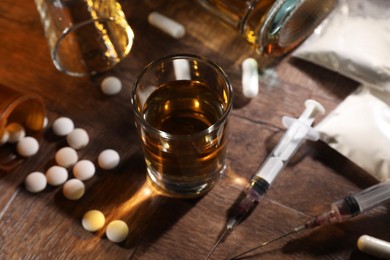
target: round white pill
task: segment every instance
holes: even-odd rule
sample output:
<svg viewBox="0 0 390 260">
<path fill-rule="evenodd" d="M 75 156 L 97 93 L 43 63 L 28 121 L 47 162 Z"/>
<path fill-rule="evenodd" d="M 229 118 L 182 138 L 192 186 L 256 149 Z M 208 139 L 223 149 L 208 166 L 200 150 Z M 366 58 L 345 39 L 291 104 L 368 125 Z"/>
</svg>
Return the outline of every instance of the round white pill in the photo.
<svg viewBox="0 0 390 260">
<path fill-rule="evenodd" d="M 58 136 L 65 136 L 69 134 L 74 128 L 74 124 L 72 120 L 69 118 L 65 117 L 61 117 L 59 118 L 58 118 L 53 122 L 52 127 L 53 132 Z"/>
<path fill-rule="evenodd" d="M 370 236 L 366 235 L 362 235 L 358 240 L 358 243 L 357 243 L 359 250 L 366 253 L 379 258 L 384 259 L 390 259 L 390 243 L 386 241 Z"/>
<path fill-rule="evenodd" d="M 16 148 L 17 152 L 20 156 L 27 157 L 34 155 L 38 152 L 39 148 L 39 144 L 37 140 L 33 137 L 27 136 L 29 137 L 25 137 L 18 141 Z"/>
<path fill-rule="evenodd" d="M 85 191 L 85 186 L 83 182 L 81 180 L 77 179 L 71 179 L 67 181 L 66 181 L 64 185 L 63 186 L 63 193 L 66 198 L 70 200 L 77 200 L 81 198 L 84 195 Z"/>
<path fill-rule="evenodd" d="M 96 210 L 91 210 L 87 212 L 86 212 L 83 217 L 82 220 L 82 225 L 84 229 L 88 231 L 93 232 L 97 231 L 103 227 L 105 223 L 105 218 L 104 214 L 100 211 Z"/>
<path fill-rule="evenodd" d="M 129 230 L 127 225 L 124 221 L 120 220 L 114 220 L 107 225 L 106 231 L 106 235 L 109 240 L 113 242 L 118 243 L 123 241 L 127 238 Z"/>
<path fill-rule="evenodd" d="M 8 142 L 9 138 L 9 133 L 7 129 L 4 129 L 2 136 L 0 138 L 0 146 Z"/>
<path fill-rule="evenodd" d="M 47 184 L 47 180 L 45 175 L 41 172 L 32 172 L 26 177 L 24 182 L 25 184 L 25 188 L 29 191 L 33 193 L 36 193 L 42 191 L 46 188 Z"/>
<path fill-rule="evenodd" d="M 68 178 L 68 172 L 64 167 L 58 166 L 52 166 L 46 171 L 46 175 L 47 181 L 50 185 L 54 186 L 58 186 L 63 184 L 64 183 L 65 183 Z"/>
<path fill-rule="evenodd" d="M 249 98 L 253 98 L 257 96 L 259 91 L 259 80 L 258 69 L 258 65 L 256 60 L 252 58 L 248 58 L 243 61 L 242 66 L 242 87 L 244 96 Z"/>
<path fill-rule="evenodd" d="M 9 133 L 8 142 L 12 143 L 16 143 L 20 140 L 25 137 L 26 133 L 24 128 L 21 124 L 14 122 L 15 123 L 11 123 L 6 126 L 6 129 L 8 132 Z"/>
<path fill-rule="evenodd" d="M 80 160 L 74 165 L 73 170 L 73 175 L 78 179 L 84 181 L 89 179 L 93 177 L 95 173 L 95 166 L 91 161 L 87 160 Z"/>
<path fill-rule="evenodd" d="M 109 76 L 102 81 L 100 86 L 103 93 L 107 95 L 113 95 L 117 94 L 121 91 L 122 87 L 122 84 L 119 78 L 113 76 Z"/>
<path fill-rule="evenodd" d="M 63 147 L 56 152 L 55 156 L 55 160 L 57 164 L 66 168 L 68 168 L 72 166 L 78 161 L 78 157 L 77 153 L 74 148 L 68 147 Z"/>
<path fill-rule="evenodd" d="M 77 150 L 81 149 L 88 145 L 89 141 L 89 138 L 88 134 L 84 129 L 80 128 L 75 128 L 68 134 L 66 138 L 68 145 Z"/>
<path fill-rule="evenodd" d="M 119 153 L 112 149 L 106 149 L 99 154 L 98 159 L 98 163 L 99 167 L 105 170 L 109 170 L 113 169 L 118 166 L 119 162 L 120 162 L 120 158 Z"/>
</svg>

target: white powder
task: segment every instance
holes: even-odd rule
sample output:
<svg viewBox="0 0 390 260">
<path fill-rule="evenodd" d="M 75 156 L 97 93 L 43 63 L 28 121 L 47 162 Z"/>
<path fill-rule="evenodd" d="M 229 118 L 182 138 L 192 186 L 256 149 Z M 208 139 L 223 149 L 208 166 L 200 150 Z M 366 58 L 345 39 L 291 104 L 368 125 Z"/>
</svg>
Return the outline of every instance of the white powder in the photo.
<svg viewBox="0 0 390 260">
<path fill-rule="evenodd" d="M 361 87 L 355 92 L 351 94 L 333 111 L 322 121 L 315 128 L 320 134 L 323 141 L 362 168 L 378 180 L 382 181 L 390 178 L 390 0 L 340 0 L 338 8 L 320 25 L 309 39 L 292 54 L 297 57 L 304 59 L 327 68 L 362 83 Z"/>
<path fill-rule="evenodd" d="M 383 181 L 390 178 L 390 95 L 384 95 L 381 92 L 366 86 L 361 86 L 359 89 L 350 95 L 333 111 L 314 128 L 320 133 L 323 141 L 366 171 L 378 180 Z"/>
<path fill-rule="evenodd" d="M 367 85 L 383 88 L 390 92 L 390 14 L 386 11 L 390 9 L 390 1 L 368 1 L 351 0 L 347 1 L 342 1 L 335 11 L 314 33 L 305 43 L 292 54 L 295 56 L 322 66 Z M 385 10 L 386 14 L 380 10 Z"/>
</svg>

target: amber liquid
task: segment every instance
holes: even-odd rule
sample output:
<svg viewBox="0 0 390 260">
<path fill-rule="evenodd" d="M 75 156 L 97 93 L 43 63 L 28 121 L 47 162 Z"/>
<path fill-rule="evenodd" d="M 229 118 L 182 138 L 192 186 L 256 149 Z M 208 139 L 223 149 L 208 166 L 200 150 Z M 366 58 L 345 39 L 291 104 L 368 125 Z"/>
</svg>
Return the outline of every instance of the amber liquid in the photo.
<svg viewBox="0 0 390 260">
<path fill-rule="evenodd" d="M 162 132 L 158 135 L 146 131 L 143 137 L 146 161 L 149 171 L 149 177 L 166 191 L 173 193 L 194 195 L 208 191 L 219 177 L 225 166 L 226 145 L 227 137 L 227 121 L 214 129 L 209 127 L 216 123 L 222 116 L 227 108 L 227 101 L 221 98 L 210 88 L 196 81 L 180 80 L 161 86 L 148 98 L 144 106 L 144 118 L 151 125 Z"/>
</svg>

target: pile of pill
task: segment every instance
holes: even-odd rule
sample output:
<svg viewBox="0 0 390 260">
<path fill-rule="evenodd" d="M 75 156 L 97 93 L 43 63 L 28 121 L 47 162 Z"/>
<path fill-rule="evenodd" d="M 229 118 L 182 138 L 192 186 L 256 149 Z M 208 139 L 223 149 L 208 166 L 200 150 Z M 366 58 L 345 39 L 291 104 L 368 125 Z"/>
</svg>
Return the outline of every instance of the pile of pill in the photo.
<svg viewBox="0 0 390 260">
<path fill-rule="evenodd" d="M 7 124 L 4 130 L 2 136 L 0 136 L 0 146 L 7 143 L 16 145 L 16 152 L 22 157 L 29 157 L 35 155 L 39 150 L 39 143 L 36 138 L 30 136 L 26 136 L 26 131 L 22 124 L 15 122 Z"/>
<path fill-rule="evenodd" d="M 85 186 L 84 182 L 92 178 L 95 174 L 96 169 L 94 163 L 89 160 L 79 160 L 78 150 L 85 148 L 89 142 L 89 135 L 83 128 L 75 128 L 72 120 L 67 117 L 59 117 L 52 123 L 52 130 L 55 135 L 65 138 L 68 146 L 63 147 L 56 151 L 54 158 L 56 164 L 48 168 L 45 173 L 37 171 L 30 173 L 25 179 L 25 186 L 28 191 L 35 193 L 43 191 L 48 184 L 54 187 L 62 186 L 62 192 L 65 198 L 72 200 L 79 200 L 85 193 Z M 102 151 L 98 156 L 97 161 L 100 168 L 104 170 L 111 170 L 117 167 L 120 162 L 120 156 L 114 149 L 108 149 Z M 37 145 L 29 138 L 26 137 L 18 142 L 22 144 L 20 150 L 21 154 L 32 154 L 32 150 L 37 152 Z M 14 126 L 14 129 L 19 128 Z M 69 178 L 73 175 L 74 178 Z"/>
<path fill-rule="evenodd" d="M 113 242 L 118 243 L 123 242 L 127 238 L 129 231 L 127 224 L 121 220 L 113 220 L 107 225 L 106 230 L 106 235 L 109 240 Z M 82 219 L 82 225 L 84 229 L 91 232 L 95 232 L 103 228 L 105 223 L 105 217 L 103 213 L 98 210 L 90 210 L 85 213 Z"/>
</svg>

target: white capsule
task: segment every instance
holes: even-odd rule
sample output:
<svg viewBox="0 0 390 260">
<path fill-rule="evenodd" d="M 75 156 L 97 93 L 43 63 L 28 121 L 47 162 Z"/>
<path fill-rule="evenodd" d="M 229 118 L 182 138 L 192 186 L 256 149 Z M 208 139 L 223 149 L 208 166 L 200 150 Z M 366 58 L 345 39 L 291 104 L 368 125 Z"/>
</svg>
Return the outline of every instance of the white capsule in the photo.
<svg viewBox="0 0 390 260">
<path fill-rule="evenodd" d="M 4 129 L 2 136 L 0 138 L 0 146 L 8 142 L 9 138 L 9 133 L 7 129 Z"/>
<path fill-rule="evenodd" d="M 62 148 L 56 152 L 55 156 L 55 160 L 57 164 L 63 167 L 67 168 L 71 167 L 78 161 L 78 157 L 77 153 L 74 148 L 68 147 L 64 147 Z"/>
<path fill-rule="evenodd" d="M 46 188 L 47 184 L 47 180 L 45 174 L 44 174 L 41 172 L 32 172 L 26 177 L 24 183 L 27 190 L 33 193 L 37 193 L 42 191 Z"/>
<path fill-rule="evenodd" d="M 87 146 L 89 142 L 89 136 L 87 132 L 84 129 L 80 128 L 75 128 L 68 134 L 66 138 L 68 145 L 77 150 L 79 150 Z"/>
<path fill-rule="evenodd" d="M 114 220 L 107 225 L 106 231 L 106 235 L 109 240 L 116 243 L 119 243 L 123 241 L 127 238 L 129 232 L 127 224 L 123 221 L 121 220 Z"/>
<path fill-rule="evenodd" d="M 249 98 L 253 98 L 257 96 L 259 91 L 259 80 L 258 69 L 258 65 L 256 60 L 252 58 L 248 58 L 243 61 L 242 66 L 242 84 L 243 94 L 244 96 Z"/>
<path fill-rule="evenodd" d="M 20 140 L 25 137 L 26 133 L 24 128 L 21 124 L 14 122 L 15 123 L 11 123 L 6 126 L 6 130 L 7 130 L 9 134 L 8 141 L 10 143 L 16 143 Z"/>
<path fill-rule="evenodd" d="M 185 59 L 176 59 L 174 60 L 173 61 L 174 71 L 176 79 L 177 80 L 191 80 L 191 70 L 189 61 Z"/>
<path fill-rule="evenodd" d="M 65 117 L 61 117 L 59 118 L 58 118 L 53 122 L 52 127 L 53 132 L 58 136 L 65 136 L 69 134 L 74 128 L 74 124 L 72 120 L 69 118 Z"/>
<path fill-rule="evenodd" d="M 68 177 L 68 172 L 64 167 L 58 166 L 52 166 L 47 170 L 45 175 L 48 183 L 53 186 L 57 186 L 61 185 L 67 181 Z"/>
<path fill-rule="evenodd" d="M 122 85 L 121 81 L 117 77 L 111 76 L 109 76 L 102 81 L 100 86 L 103 93 L 107 95 L 114 95 L 118 94 L 121 90 L 122 89 Z"/>
<path fill-rule="evenodd" d="M 47 117 L 44 117 L 43 124 L 43 128 L 47 128 L 47 127 L 49 123 L 49 121 Z"/>
<path fill-rule="evenodd" d="M 91 232 L 95 232 L 102 228 L 104 226 L 105 222 L 105 217 L 103 213 L 101 211 L 97 210 L 89 210 L 89 211 L 85 213 L 82 219 L 82 225 L 84 229 Z"/>
<path fill-rule="evenodd" d="M 25 137 L 18 141 L 16 148 L 17 152 L 20 156 L 27 157 L 34 155 L 38 152 L 39 148 L 39 144 L 37 140 L 33 137 L 29 136 L 27 137 Z"/>
<path fill-rule="evenodd" d="M 77 179 L 71 179 L 67 181 L 66 181 L 62 189 L 64 197 L 70 200 L 77 200 L 81 198 L 84 195 L 85 191 L 85 186 L 83 182 L 81 180 Z"/>
<path fill-rule="evenodd" d="M 185 27 L 176 21 L 165 16 L 157 12 L 153 12 L 149 14 L 148 18 L 148 22 L 152 25 L 166 33 L 171 36 L 177 39 L 182 37 L 184 36 L 186 32 Z"/>
<path fill-rule="evenodd" d="M 95 173 L 95 166 L 91 161 L 87 160 L 80 160 L 74 165 L 73 170 L 73 175 L 78 179 L 84 181 L 89 179 L 93 177 Z"/>
<path fill-rule="evenodd" d="M 119 162 L 120 162 L 120 158 L 119 153 L 112 149 L 106 149 L 99 154 L 98 159 L 98 163 L 99 167 L 105 170 L 109 170 L 113 169 L 118 166 Z"/>
<path fill-rule="evenodd" d="M 386 241 L 366 235 L 362 235 L 358 240 L 358 243 L 357 243 L 359 250 L 366 253 L 379 258 L 384 259 L 390 259 L 390 243 Z"/>
</svg>

